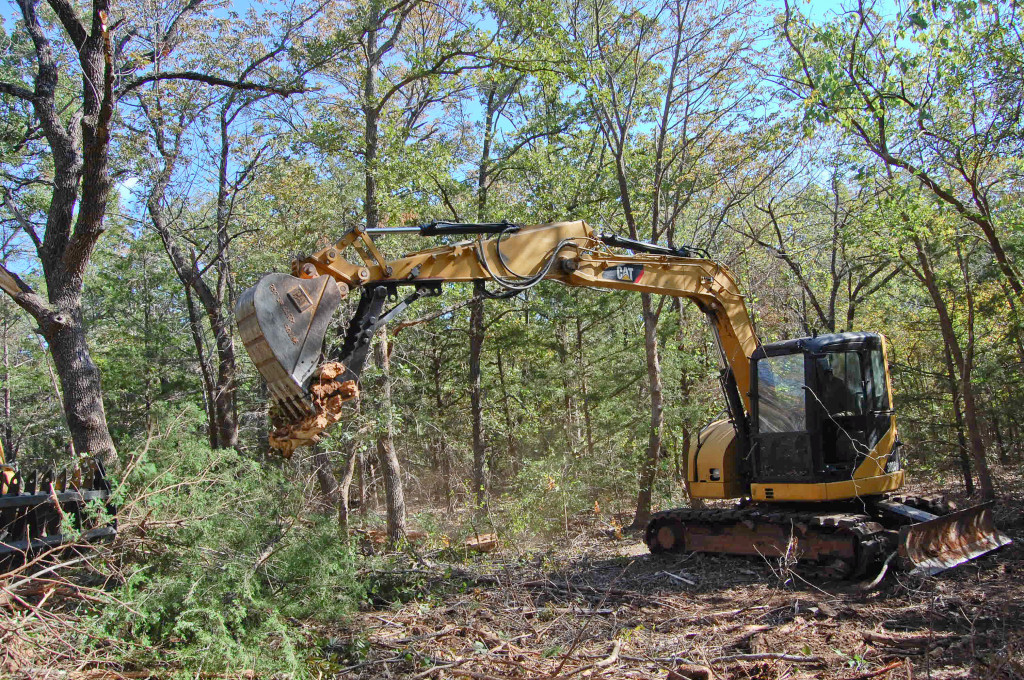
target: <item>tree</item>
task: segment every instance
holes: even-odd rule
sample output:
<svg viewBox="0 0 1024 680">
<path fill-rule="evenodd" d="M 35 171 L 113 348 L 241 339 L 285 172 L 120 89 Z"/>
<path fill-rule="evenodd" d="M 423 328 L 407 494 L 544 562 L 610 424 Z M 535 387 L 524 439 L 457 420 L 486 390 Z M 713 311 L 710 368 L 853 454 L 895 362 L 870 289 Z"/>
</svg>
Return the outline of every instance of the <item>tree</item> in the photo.
<svg viewBox="0 0 1024 680">
<path fill-rule="evenodd" d="M 1013 174 L 1005 171 L 1006 158 L 1021 155 L 1020 82 L 1005 78 L 1000 71 L 1004 62 L 1021 63 L 1020 42 L 998 27 L 999 12 L 967 22 L 960 3 L 916 3 L 890 20 L 881 16 L 872 4 L 859 3 L 855 10 L 819 27 L 788 7 L 781 26 L 782 38 L 792 51 L 793 63 L 783 78 L 788 89 L 803 101 L 807 122 L 831 125 L 848 133 L 883 164 L 882 183 L 891 194 L 887 200 L 905 200 L 905 205 L 892 209 L 911 253 L 900 253 L 904 264 L 925 288 L 936 310 L 940 330 L 958 374 L 953 404 L 962 399 L 964 422 L 982 497 L 989 499 L 995 492 L 986 461 L 980 412 L 974 382 L 977 273 L 959 227 L 948 223 L 945 212 L 980 232 L 1009 291 L 1006 298 L 1019 326 L 1017 311 L 1024 289 L 1006 241 L 1002 218 L 1014 209 L 1001 196 Z M 936 258 L 956 256 L 957 292 L 947 292 L 937 272 Z M 966 332 L 958 332 L 952 301 L 964 301 L 962 324 Z M 925 217 L 923 202 L 940 213 L 938 219 Z M 921 196 L 914 196 L 903 182 L 918 186 Z"/>
<path fill-rule="evenodd" d="M 628 3 L 621 7 L 599 0 L 574 4 L 569 29 L 585 64 L 581 69 L 587 95 L 609 154 L 622 217 L 630 238 L 657 241 L 663 237 L 676 246 L 678 221 L 696 196 L 724 188 L 728 162 L 720 162 L 713 172 L 709 166 L 712 157 L 735 159 L 729 148 L 736 140 L 727 134 L 753 95 L 745 58 L 751 55 L 754 37 L 748 17 L 740 3 L 699 0 L 668 0 L 652 8 Z M 645 526 L 650 514 L 653 485 L 663 446 L 664 410 L 663 383 L 657 325 L 663 303 L 656 306 L 651 294 L 641 294 L 650 410 L 647 449 L 641 463 L 633 528 Z M 719 211 L 735 205 L 735 197 L 718 206 Z"/>
<path fill-rule="evenodd" d="M 1015 298 L 1015 306 L 1024 298 L 1024 285 L 1006 242 L 1013 206 L 1000 199 L 1014 175 L 1006 163 L 1024 152 L 1021 111 L 1024 89 L 1020 78 L 1007 76 L 1024 62 L 1023 45 L 994 2 L 992 11 L 972 12 L 973 3 L 943 2 L 914 2 L 890 20 L 880 15 L 874 2 L 859 2 L 853 10 L 824 25 L 815 25 L 787 5 L 781 32 L 795 59 L 782 81 L 802 102 L 809 120 L 828 123 L 848 132 L 888 167 L 919 184 L 922 189 L 980 231 Z"/>
<path fill-rule="evenodd" d="M 270 21 L 251 12 L 246 22 L 238 21 L 225 25 L 213 40 L 232 57 L 230 62 L 209 64 L 208 69 L 222 72 L 240 84 L 257 77 L 269 85 L 261 90 L 224 88 L 217 92 L 201 92 L 157 81 L 135 91 L 140 116 L 150 132 L 143 143 L 159 163 L 155 169 L 146 157 L 139 172 L 146 176 L 145 206 L 151 223 L 161 239 L 171 263 L 186 292 L 191 332 L 203 382 L 211 448 L 234 448 L 238 440 L 236 361 L 233 327 L 234 241 L 252 229 L 239 228 L 236 214 L 262 171 L 274 164 L 285 148 L 281 127 L 272 121 L 280 113 L 269 108 L 267 103 L 305 92 L 304 77 L 329 58 L 323 54 L 289 70 L 282 62 L 304 27 L 319 15 L 322 6 L 299 7 L 292 13 Z M 195 174 L 208 172 L 215 187 L 213 220 L 187 206 L 204 201 L 204 195 L 189 195 Z M 204 156 L 203 145 L 190 156 L 187 146 L 207 123 L 210 116 L 216 141 Z M 200 34 L 181 61 L 210 61 L 206 35 Z M 157 68 L 172 67 L 171 56 L 157 55 Z M 203 325 L 204 318 L 215 347 L 209 352 Z"/>
<path fill-rule="evenodd" d="M 877 248 L 863 235 L 870 227 L 876 206 L 871 186 L 848 176 L 847 165 L 840 155 L 825 159 L 815 159 L 815 149 L 806 150 L 786 155 L 786 172 L 780 172 L 751 194 L 743 209 L 728 224 L 752 243 L 764 249 L 783 269 L 781 297 L 776 304 L 788 307 L 797 318 L 805 335 L 820 331 L 830 333 L 853 330 L 858 310 L 875 294 L 884 289 L 902 268 L 886 249 Z M 794 168 L 814 167 L 814 175 L 810 178 Z M 801 296 L 793 295 L 794 283 Z"/>
<path fill-rule="evenodd" d="M 116 462 L 115 447 L 107 425 L 100 374 L 88 347 L 82 305 L 82 287 L 93 251 L 102 234 L 112 186 L 110 161 L 119 101 L 128 93 L 150 82 L 173 79 L 198 81 L 244 90 L 268 90 L 266 86 L 216 77 L 196 71 L 162 72 L 155 68 L 158 54 L 173 49 L 180 27 L 200 8 L 201 0 L 190 0 L 175 13 L 163 35 L 154 36 L 147 26 L 129 21 L 131 7 L 123 18 L 113 16 L 109 1 L 97 0 L 85 16 L 68 0 L 49 0 L 44 6 L 33 0 L 17 0 L 21 15 L 20 29 L 31 39 L 33 70 L 21 69 L 16 76 L 0 81 L 0 94 L 5 100 L 18 99 L 31 105 L 32 120 L 22 141 L 23 153 L 13 161 L 5 158 L 5 206 L 16 219 L 24 236 L 31 241 L 46 285 L 42 294 L 18 272 L 0 267 L 0 286 L 36 323 L 49 348 L 62 389 L 64 410 L 76 451 L 99 457 L 110 465 Z M 55 24 L 39 16 L 42 6 L 53 13 Z M 70 83 L 80 77 L 78 88 Z"/>
<path fill-rule="evenodd" d="M 333 120 L 320 130 L 320 144 L 325 150 L 350 152 L 361 158 L 364 184 L 363 213 L 365 229 L 375 229 L 381 225 L 381 179 L 383 163 L 382 152 L 394 151 L 400 154 L 410 139 L 428 140 L 440 127 L 439 121 L 431 118 L 435 107 L 449 100 L 453 93 L 464 87 L 458 77 L 469 69 L 482 68 L 487 62 L 480 57 L 483 48 L 475 43 L 477 35 L 465 15 L 470 9 L 458 2 L 442 5 L 433 5 L 422 0 L 405 0 L 393 5 L 370 0 L 340 8 L 345 27 L 333 37 L 333 44 L 350 46 L 330 74 L 349 97 L 336 99 Z M 385 484 L 402 484 L 391 426 L 381 428 L 378 449 L 382 461 L 387 463 Z M 398 523 L 397 510 L 389 528 L 399 532 L 388 536 L 395 541 L 404 530 L 404 520 Z M 388 385 L 382 407 L 390 413 L 390 389 Z M 389 499 L 401 499 L 401 489 L 387 489 Z M 347 128 L 346 122 L 361 122 L 361 129 Z M 386 372 L 388 363 L 377 361 Z"/>
</svg>

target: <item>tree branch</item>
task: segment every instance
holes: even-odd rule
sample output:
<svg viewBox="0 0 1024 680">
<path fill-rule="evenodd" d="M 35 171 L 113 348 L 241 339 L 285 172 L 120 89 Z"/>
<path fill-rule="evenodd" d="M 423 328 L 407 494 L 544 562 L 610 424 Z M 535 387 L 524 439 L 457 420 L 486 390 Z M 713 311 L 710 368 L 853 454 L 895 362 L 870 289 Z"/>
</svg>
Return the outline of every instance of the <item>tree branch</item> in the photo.
<svg viewBox="0 0 1024 680">
<path fill-rule="evenodd" d="M 6 82 L 0 82 L 0 94 L 5 94 L 19 98 L 30 102 L 34 100 L 34 94 L 31 90 L 15 84 Z"/>
<path fill-rule="evenodd" d="M 138 78 L 121 87 L 118 92 L 119 97 L 147 83 L 165 80 L 186 80 L 200 82 L 211 85 L 224 87 L 241 91 L 255 91 L 284 96 L 308 92 L 311 90 L 303 87 L 275 86 L 227 79 L 192 71 L 172 72 L 156 73 Z"/>
<path fill-rule="evenodd" d="M 84 24 L 78 16 L 74 7 L 66 0 L 47 0 L 49 5 L 54 11 L 65 30 L 73 42 L 78 51 L 81 52 L 88 37 L 87 29 Z"/>
<path fill-rule="evenodd" d="M 11 200 L 9 191 L 3 187 L 3 203 L 13 215 L 21 228 L 29 237 L 37 249 L 41 248 L 42 244 L 33 225 L 14 204 Z"/>
<path fill-rule="evenodd" d="M 42 325 L 48 322 L 59 321 L 54 316 L 46 301 L 19 277 L 4 266 L 0 264 L 0 287 L 21 307 L 30 314 Z"/>
</svg>

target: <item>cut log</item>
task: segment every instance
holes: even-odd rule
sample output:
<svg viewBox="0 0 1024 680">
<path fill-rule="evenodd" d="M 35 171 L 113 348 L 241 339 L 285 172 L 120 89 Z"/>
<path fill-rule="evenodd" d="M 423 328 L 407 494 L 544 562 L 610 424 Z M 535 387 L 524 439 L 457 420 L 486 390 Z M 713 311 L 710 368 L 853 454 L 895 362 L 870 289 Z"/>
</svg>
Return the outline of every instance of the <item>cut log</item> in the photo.
<svg viewBox="0 0 1024 680">
<path fill-rule="evenodd" d="M 497 547 L 498 541 L 497 535 L 492 533 L 486 534 L 478 534 L 467 539 L 464 544 L 466 548 L 477 552 L 488 553 L 492 551 Z"/>
<path fill-rule="evenodd" d="M 666 680 L 711 680 L 715 677 L 709 668 L 704 666 L 688 664 L 683 664 L 668 673 Z"/>
</svg>

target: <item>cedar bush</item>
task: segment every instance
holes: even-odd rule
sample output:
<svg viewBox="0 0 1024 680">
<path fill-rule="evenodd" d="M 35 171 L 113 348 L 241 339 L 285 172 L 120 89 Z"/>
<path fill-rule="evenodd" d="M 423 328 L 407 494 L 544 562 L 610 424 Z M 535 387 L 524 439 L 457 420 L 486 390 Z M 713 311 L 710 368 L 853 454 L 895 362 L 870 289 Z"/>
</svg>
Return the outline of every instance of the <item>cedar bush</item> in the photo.
<svg viewBox="0 0 1024 680">
<path fill-rule="evenodd" d="M 250 669 L 260 674 L 284 672 L 303 677 L 314 640 L 313 628 L 320 622 L 337 622 L 356 609 L 366 594 L 357 577 L 357 555 L 333 517 L 310 512 L 301 481 L 288 477 L 296 468 L 256 462 L 231 450 L 213 450 L 184 429 L 168 421 L 168 432 L 134 455 L 116 492 L 120 506 L 120 535 L 108 553 L 110 603 L 95 610 L 91 619 L 99 638 L 131 640 L 119 661 L 147 668 L 189 669 L 232 673 Z"/>
</svg>

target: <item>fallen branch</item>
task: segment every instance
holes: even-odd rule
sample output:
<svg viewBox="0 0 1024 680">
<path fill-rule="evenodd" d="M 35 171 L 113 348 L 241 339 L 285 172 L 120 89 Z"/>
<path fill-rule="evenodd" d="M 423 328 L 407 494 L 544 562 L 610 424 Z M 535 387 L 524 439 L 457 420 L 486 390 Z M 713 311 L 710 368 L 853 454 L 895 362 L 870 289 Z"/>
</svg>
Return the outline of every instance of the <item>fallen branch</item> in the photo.
<svg viewBox="0 0 1024 680">
<path fill-rule="evenodd" d="M 688 585 L 693 586 L 698 586 L 697 582 L 675 574 L 666 571 L 659 572 L 673 579 Z"/>
<path fill-rule="evenodd" d="M 823 661 L 819 656 L 810 656 L 786 654 L 782 653 L 754 653 L 752 654 L 739 654 L 722 656 L 711 659 L 711 662 L 716 663 L 735 661 L 779 660 L 797 663 L 814 663 Z"/>
<path fill-rule="evenodd" d="M 595 667 L 604 667 L 612 665 L 618 660 L 621 647 L 621 640 L 615 640 L 611 654 L 606 658 L 594 664 Z"/>
<path fill-rule="evenodd" d="M 605 658 L 592 664 L 578 668 L 565 675 L 566 678 L 579 674 L 589 675 L 591 671 L 610 666 L 617 662 L 620 658 L 621 644 L 621 640 L 615 640 L 610 654 Z M 557 677 L 557 673 L 548 677 L 552 678 Z"/>
<path fill-rule="evenodd" d="M 886 558 L 882 566 L 878 575 L 871 581 L 867 583 L 863 583 L 857 588 L 863 592 L 869 591 L 875 588 L 884 578 L 889 568 L 891 562 L 898 553 L 894 551 Z"/>
<path fill-rule="evenodd" d="M 897 669 L 904 665 L 902 660 L 901 660 L 892 663 L 880 669 L 842 678 L 839 680 L 867 680 L 884 674 Z"/>
</svg>

